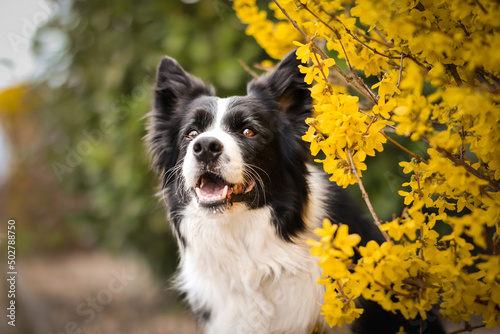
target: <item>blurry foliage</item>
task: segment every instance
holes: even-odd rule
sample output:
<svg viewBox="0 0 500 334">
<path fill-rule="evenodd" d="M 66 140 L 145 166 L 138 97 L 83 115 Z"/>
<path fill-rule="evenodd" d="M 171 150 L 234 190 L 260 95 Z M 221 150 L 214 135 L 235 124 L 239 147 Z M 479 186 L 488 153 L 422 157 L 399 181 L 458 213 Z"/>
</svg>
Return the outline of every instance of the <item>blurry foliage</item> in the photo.
<svg viewBox="0 0 500 334">
<path fill-rule="evenodd" d="M 161 201 L 154 196 L 159 183 L 149 170 L 147 153 L 142 141 L 145 120 L 140 119 L 149 111 L 156 66 L 163 54 L 175 57 L 187 70 L 214 84 L 218 89 L 218 95 L 242 94 L 250 77 L 239 63 L 239 59 L 251 65 L 264 55 L 252 39 L 244 34 L 244 27 L 239 23 L 227 2 L 206 0 L 190 5 L 177 1 L 95 1 L 74 1 L 68 6 L 61 4 L 59 14 L 38 32 L 35 48 L 41 58 L 50 58 L 47 72 L 37 89 L 45 99 L 38 118 L 48 145 L 47 162 L 51 172 L 64 187 L 72 198 L 73 205 L 66 211 L 65 220 L 84 247 L 103 246 L 114 251 L 137 250 L 148 258 L 157 272 L 171 273 L 176 261 L 176 249 L 167 226 Z M 47 45 L 52 38 L 64 42 L 51 55 Z"/>
</svg>

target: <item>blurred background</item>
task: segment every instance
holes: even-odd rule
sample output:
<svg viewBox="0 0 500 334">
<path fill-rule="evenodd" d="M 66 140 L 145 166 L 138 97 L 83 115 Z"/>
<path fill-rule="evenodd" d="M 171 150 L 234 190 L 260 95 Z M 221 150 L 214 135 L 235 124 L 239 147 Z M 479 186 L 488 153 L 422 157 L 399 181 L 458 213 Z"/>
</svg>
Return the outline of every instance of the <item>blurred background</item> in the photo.
<svg viewBox="0 0 500 334">
<path fill-rule="evenodd" d="M 148 157 L 141 138 L 145 135 L 143 117 L 149 110 L 156 66 L 163 54 L 177 58 L 186 70 L 214 84 L 220 96 L 244 94 L 247 81 L 252 78 L 240 62 L 253 66 L 269 58 L 251 37 L 245 36 L 244 27 L 235 16 L 229 1 L 221 0 L 112 0 L 108 1 L 86 0 L 26 0 L 0 3 L 0 237 L 2 278 L 6 276 L 7 220 L 14 219 L 16 226 L 17 313 L 16 327 L 7 326 L 3 313 L 8 302 L 6 278 L 0 283 L 1 333 L 194 333 L 198 330 L 190 315 L 168 284 L 177 262 L 176 247 L 166 221 L 162 203 L 154 195 L 157 190 L 157 180 L 148 169 Z M 392 213 L 401 211 L 402 200 L 394 195 L 404 178 L 393 159 L 401 153 L 388 146 L 364 174 L 365 184 L 382 219 L 390 219 Z"/>
</svg>

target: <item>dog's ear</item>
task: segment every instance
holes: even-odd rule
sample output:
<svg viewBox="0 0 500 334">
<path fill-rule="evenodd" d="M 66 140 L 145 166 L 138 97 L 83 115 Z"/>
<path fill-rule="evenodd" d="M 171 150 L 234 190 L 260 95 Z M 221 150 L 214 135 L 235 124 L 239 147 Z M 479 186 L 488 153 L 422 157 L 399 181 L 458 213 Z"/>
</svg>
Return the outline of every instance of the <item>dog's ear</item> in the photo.
<svg viewBox="0 0 500 334">
<path fill-rule="evenodd" d="M 199 79 L 192 76 L 183 69 L 175 59 L 168 57 L 163 57 L 158 67 L 154 91 L 153 104 L 153 109 L 146 117 L 148 118 L 147 133 L 145 139 L 149 149 L 153 169 L 165 178 L 164 185 L 168 178 L 165 172 L 170 170 L 175 166 L 179 154 L 177 144 L 183 116 L 184 105 L 188 103 L 197 97 L 205 95 L 211 96 L 215 94 L 213 87 L 205 84 Z"/>
<path fill-rule="evenodd" d="M 167 113 L 173 112 L 177 109 L 178 105 L 181 100 L 191 100 L 202 95 L 207 95 L 211 96 L 215 94 L 213 87 L 205 84 L 198 78 L 192 76 L 183 69 L 176 60 L 168 56 L 164 56 L 159 65 L 157 71 L 156 82 L 154 94 L 154 108 L 160 112 Z"/>
<path fill-rule="evenodd" d="M 312 100 L 309 90 L 310 86 L 304 82 L 304 74 L 301 73 L 298 67 L 301 63 L 297 58 L 294 50 L 287 54 L 273 71 L 254 80 L 248 86 L 248 94 L 253 95 L 268 96 L 273 99 L 278 103 L 278 110 L 287 116 L 303 124 L 305 119 L 310 116 L 312 108 Z"/>
</svg>

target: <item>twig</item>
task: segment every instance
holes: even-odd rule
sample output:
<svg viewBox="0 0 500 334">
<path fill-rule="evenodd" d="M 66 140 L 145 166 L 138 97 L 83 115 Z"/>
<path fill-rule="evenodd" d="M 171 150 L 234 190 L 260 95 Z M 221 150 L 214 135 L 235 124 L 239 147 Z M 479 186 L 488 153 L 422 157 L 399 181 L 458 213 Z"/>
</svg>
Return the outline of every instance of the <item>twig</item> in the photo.
<svg viewBox="0 0 500 334">
<path fill-rule="evenodd" d="M 310 40 L 308 36 L 298 25 L 296 21 L 292 19 L 289 15 L 284 9 L 278 2 L 277 0 L 273 0 L 273 1 L 292 24 L 295 28 L 299 31 L 306 41 L 308 41 Z"/>
<path fill-rule="evenodd" d="M 404 53 L 401 53 L 400 66 L 399 70 L 399 74 L 398 81 L 396 87 L 399 89 L 401 81 L 402 75 L 403 65 Z"/>
<path fill-rule="evenodd" d="M 385 37 L 380 31 L 377 27 L 374 27 L 373 30 L 380 36 L 378 37 L 382 37 L 380 38 L 385 41 L 385 43 L 389 44 L 394 44 L 392 43 L 393 42 L 389 43 Z"/>
<path fill-rule="evenodd" d="M 464 161 L 464 163 L 454 157 L 454 155 L 445 149 L 437 147 L 435 149 L 449 159 L 456 165 L 460 165 L 464 167 L 468 172 L 477 177 L 481 179 L 489 182 L 489 187 L 496 191 L 500 191 L 500 182 L 495 180 L 490 179 L 488 176 L 479 171 L 475 169 Z M 429 146 L 430 146 L 429 140 L 425 135 L 420 139 Z"/>
<path fill-rule="evenodd" d="M 336 63 L 333 67 L 347 82 L 352 85 L 363 95 L 367 98 L 372 100 L 377 105 L 377 99 L 372 91 L 371 94 L 366 91 L 364 87 L 360 85 L 357 81 L 343 71 Z M 310 42 L 320 55 L 325 59 L 330 58 L 322 49 L 318 47 L 314 41 L 310 39 L 306 33 L 300 28 L 295 20 L 293 20 L 280 4 L 279 4 L 277 0 L 273 0 L 273 1 L 292 24 L 295 28 L 299 31 L 306 41 Z"/>
<path fill-rule="evenodd" d="M 474 0 L 475 3 L 476 1 L 476 3 L 481 9 L 485 14 L 488 14 L 488 12 L 485 8 L 479 1 L 480 0 Z"/>
<path fill-rule="evenodd" d="M 239 59 L 239 63 L 241 64 L 245 71 L 249 73 L 252 77 L 257 78 L 260 76 L 252 70 L 242 59 Z"/>
<path fill-rule="evenodd" d="M 320 62 L 314 47 L 313 52 L 313 53 L 319 68 L 325 82 L 327 83 L 329 82 L 327 76 L 326 76 L 324 71 L 323 66 Z M 332 94 L 333 94 L 333 91 L 330 85 L 327 85 L 329 93 Z"/>
<path fill-rule="evenodd" d="M 369 130 L 371 126 L 374 122 L 378 120 L 379 116 L 378 115 L 374 115 L 376 116 L 372 117 L 369 123 L 366 127 L 365 133 L 362 135 L 367 135 L 369 132 Z"/>
<path fill-rule="evenodd" d="M 378 117 L 377 115 L 375 116 L 373 116 L 364 111 L 360 109 L 358 109 L 358 113 L 359 112 L 371 118 L 371 120 L 369 124 L 371 127 L 371 124 L 374 122 L 373 119 L 375 117 L 379 118 Z M 394 125 L 388 124 L 386 122 L 385 126 L 389 129 L 385 129 L 384 127 L 385 131 L 391 132 L 389 133 L 394 133 L 396 129 L 396 127 Z"/>
<path fill-rule="evenodd" d="M 464 128 L 463 124 L 462 124 L 460 133 L 461 143 L 459 154 L 460 154 L 460 158 L 459 158 L 462 163 L 464 163 L 465 151 L 465 143 L 464 141 L 466 136 L 466 132 Z"/>
<path fill-rule="evenodd" d="M 321 138 L 322 141 L 326 140 L 326 136 L 318 129 L 314 123 L 314 119 L 313 121 L 307 123 L 307 125 L 308 125 L 314 128 L 316 132 Z"/>
<path fill-rule="evenodd" d="M 490 187 L 496 191 L 500 191 L 500 184 L 498 181 L 490 179 L 488 176 L 473 168 L 473 167 L 466 163 L 454 157 L 453 154 L 446 150 L 439 147 L 437 147 L 436 150 L 452 161 L 456 166 L 460 165 L 464 167 L 469 173 L 483 180 L 485 180 L 489 182 L 489 187 Z"/>
<path fill-rule="evenodd" d="M 500 87 L 500 78 L 489 72 L 486 72 L 483 67 L 479 67 L 477 68 L 476 68 L 475 72 L 482 77 L 487 77 L 489 78 L 494 82 L 492 83 L 487 82 L 490 87 L 491 85 L 496 88 Z"/>
<path fill-rule="evenodd" d="M 457 86 L 461 86 L 463 82 L 458 73 L 456 65 L 452 64 L 448 64 L 446 67 L 446 68 L 451 74 L 455 81 L 457 85 Z"/>
<path fill-rule="evenodd" d="M 357 169 L 354 163 L 350 148 L 347 148 L 347 152 L 350 160 L 351 168 L 351 169 L 355 176 L 360 189 L 364 200 L 374 220 L 375 225 L 377 226 L 387 242 L 392 242 L 390 238 L 386 232 L 381 229 L 381 221 L 378 217 L 373 207 L 368 195 L 360 178 L 358 174 Z"/>
<path fill-rule="evenodd" d="M 414 153 L 391 138 L 383 132 L 381 130 L 382 135 L 390 142 L 405 152 L 410 155 L 418 161 L 427 164 L 429 163 L 423 158 L 419 155 Z"/>
<path fill-rule="evenodd" d="M 329 24 L 325 22 L 317 15 L 305 4 L 299 1 L 302 7 L 306 10 L 324 25 L 334 33 L 340 44 L 344 54 L 344 56 L 347 62 L 349 69 L 363 89 L 368 93 L 376 105 L 378 102 L 377 97 L 373 92 L 359 76 L 354 70 L 351 64 L 348 56 L 344 46 L 342 42 L 340 34 L 337 29 L 333 28 Z M 334 17 L 334 20 L 339 21 L 342 25 L 344 24 Z M 347 32 L 348 29 L 344 26 Z M 356 38 L 351 34 L 355 39 Z M 377 52 L 376 50 L 373 52 Z M 387 55 L 381 54 L 385 56 Z"/>
<path fill-rule="evenodd" d="M 414 295 L 407 293 L 405 293 L 399 292 L 393 289 L 392 287 L 384 285 L 384 284 L 376 280 L 374 280 L 375 283 L 380 286 L 386 290 L 391 292 L 395 294 L 396 295 L 401 296 L 407 298 L 414 298 Z"/>
<path fill-rule="evenodd" d="M 461 333 L 468 332 L 472 331 L 476 329 L 482 328 L 486 326 L 486 324 L 476 325 L 477 326 L 472 326 L 467 322 L 466 322 L 463 329 L 461 329 L 448 333 L 451 334 L 456 334 Z"/>
</svg>

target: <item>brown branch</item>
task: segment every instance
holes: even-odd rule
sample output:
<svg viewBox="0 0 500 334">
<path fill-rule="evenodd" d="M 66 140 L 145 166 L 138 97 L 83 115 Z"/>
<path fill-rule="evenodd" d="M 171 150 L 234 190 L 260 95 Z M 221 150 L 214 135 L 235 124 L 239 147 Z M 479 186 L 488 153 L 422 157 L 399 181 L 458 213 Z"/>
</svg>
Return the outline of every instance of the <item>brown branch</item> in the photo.
<svg viewBox="0 0 500 334">
<path fill-rule="evenodd" d="M 364 200 L 374 220 L 374 224 L 377 226 L 387 242 L 392 242 L 390 238 L 386 232 L 381 229 L 381 222 L 382 222 L 378 217 L 369 198 L 368 194 L 365 189 L 360 177 L 359 177 L 356 166 L 355 166 L 351 152 L 352 151 L 348 148 L 347 147 L 347 152 L 350 160 L 351 168 L 351 169 L 355 176 L 360 189 Z"/>
<path fill-rule="evenodd" d="M 342 42 L 340 34 L 337 29 L 333 28 L 329 24 L 325 22 L 305 4 L 299 1 L 302 7 L 306 10 L 324 25 L 334 33 L 340 44 L 344 54 L 344 56 L 347 62 L 349 69 L 363 89 L 367 92 L 376 105 L 378 102 L 377 97 L 373 92 L 359 76 L 354 70 L 351 64 L 348 56 L 344 46 Z M 342 24 L 347 32 L 348 30 L 343 24 L 340 20 L 339 20 L 335 18 L 334 19 Z"/>
<path fill-rule="evenodd" d="M 249 73 L 252 77 L 257 78 L 260 76 L 255 72 L 241 59 L 239 59 L 239 63 L 241 64 L 245 71 Z"/>
<path fill-rule="evenodd" d="M 359 112 L 371 118 L 371 120 L 369 124 L 371 127 L 371 125 L 374 121 L 373 120 L 374 117 L 377 117 L 378 119 L 378 115 L 373 116 L 364 111 L 360 109 L 358 109 L 358 113 Z M 396 127 L 394 125 L 388 124 L 386 122 L 385 126 L 390 129 L 386 129 L 385 131 L 391 132 L 389 133 L 394 133 L 396 129 Z"/>
<path fill-rule="evenodd" d="M 329 83 L 328 79 L 324 72 L 323 66 L 320 62 L 316 52 L 314 47 L 313 49 L 313 53 L 319 68 L 322 75 L 326 83 Z M 334 94 L 333 93 L 332 89 L 330 85 L 327 85 L 329 93 L 332 94 Z"/>
<path fill-rule="evenodd" d="M 500 191 L 500 184 L 498 181 L 490 179 L 488 176 L 475 169 L 471 166 L 463 161 L 461 161 L 454 156 L 453 154 L 446 150 L 439 147 L 437 147 L 436 150 L 450 160 L 456 165 L 458 166 L 460 165 L 464 167 L 469 173 L 481 179 L 489 182 L 489 187 L 496 191 Z"/>
<path fill-rule="evenodd" d="M 318 129 L 314 123 L 314 119 L 313 121 L 307 123 L 307 125 L 308 125 L 314 128 L 317 134 L 320 136 L 322 141 L 326 140 L 326 136 Z"/>
<path fill-rule="evenodd" d="M 459 133 L 461 140 L 461 144 L 459 152 L 460 156 L 459 160 L 460 158 L 461 163 L 464 163 L 465 151 L 465 138 L 467 133 L 466 132 L 462 123 L 461 130 Z"/>
<path fill-rule="evenodd" d="M 428 162 L 423 158 L 419 155 L 414 153 L 391 138 L 383 132 L 381 130 L 382 135 L 390 142 L 405 152 L 410 155 L 414 158 L 419 162 L 424 162 L 422 163 L 428 164 Z"/>
<path fill-rule="evenodd" d="M 388 41 L 387 40 L 385 37 L 376 26 L 375 28 L 374 26 L 373 31 L 374 31 L 378 34 L 380 38 L 386 42 L 384 43 L 391 44 L 393 45 L 393 43 Z"/>
<path fill-rule="evenodd" d="M 446 64 L 446 68 L 450 73 L 454 79 L 457 85 L 457 86 L 461 86 L 463 82 L 463 81 L 458 74 L 456 65 L 452 64 L 448 64 L 447 66 Z"/>
<path fill-rule="evenodd" d="M 373 93 L 367 93 L 364 87 L 360 85 L 357 81 L 343 71 L 336 63 L 333 67 L 347 82 L 355 87 L 361 94 L 367 98 L 372 100 L 377 105 L 377 100 Z M 319 54 L 325 59 L 330 58 L 322 49 L 318 47 L 314 41 L 310 39 L 306 33 L 300 28 L 296 21 L 293 20 L 280 4 L 279 4 L 277 0 L 273 0 L 273 1 L 292 24 L 295 28 L 299 31 L 306 41 L 310 42 Z"/>
<path fill-rule="evenodd" d="M 465 328 L 461 329 L 448 333 L 451 334 L 455 334 L 467 332 L 473 331 L 473 330 L 485 327 L 486 325 L 487 324 L 475 325 L 477 326 L 472 326 L 467 322 L 465 322 L 464 327 Z"/>
<path fill-rule="evenodd" d="M 401 53 L 400 65 L 399 72 L 398 81 L 396 87 L 399 89 L 402 77 L 403 64 L 404 54 L 405 53 Z"/>
<path fill-rule="evenodd" d="M 273 1 L 292 24 L 295 28 L 299 31 L 306 41 L 310 41 L 309 37 L 308 36 L 298 25 L 296 21 L 292 19 L 289 15 L 284 9 L 278 2 L 277 0 L 273 0 Z"/>
<path fill-rule="evenodd" d="M 395 46 L 392 44 L 386 43 L 385 41 L 381 41 L 371 36 L 366 34 L 359 31 L 356 31 L 356 34 L 363 37 L 368 40 L 378 43 L 382 45 L 391 48 Z M 362 29 L 357 28 L 360 30 Z"/>
<path fill-rule="evenodd" d="M 378 115 L 374 115 L 376 116 L 372 117 L 369 123 L 366 128 L 365 133 L 364 131 L 363 136 L 368 134 L 369 132 L 369 130 L 372 124 L 377 120 L 378 120 L 379 116 Z"/>
<path fill-rule="evenodd" d="M 384 285 L 384 284 L 379 282 L 376 280 L 374 280 L 374 284 L 375 283 L 380 286 L 386 290 L 391 292 L 397 295 L 407 298 L 413 298 L 416 296 L 412 295 L 413 294 L 399 292 L 393 289 L 392 287 Z"/>
<path fill-rule="evenodd" d="M 488 14 L 488 12 L 482 4 L 481 4 L 479 0 L 474 0 L 475 3 L 476 1 L 476 3 L 481 9 L 485 14 Z"/>
<path fill-rule="evenodd" d="M 488 77 L 494 81 L 495 81 L 495 86 L 498 86 L 500 83 L 500 79 L 499 77 L 494 75 L 493 73 L 485 71 L 486 70 L 482 67 L 479 67 L 477 70 L 484 74 L 484 75 Z"/>
</svg>

